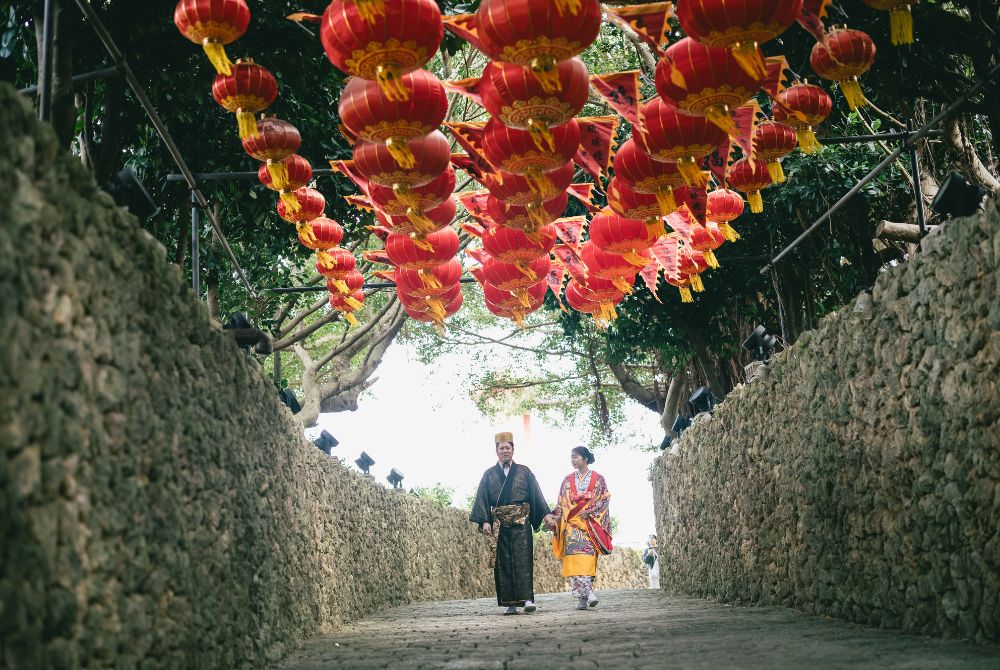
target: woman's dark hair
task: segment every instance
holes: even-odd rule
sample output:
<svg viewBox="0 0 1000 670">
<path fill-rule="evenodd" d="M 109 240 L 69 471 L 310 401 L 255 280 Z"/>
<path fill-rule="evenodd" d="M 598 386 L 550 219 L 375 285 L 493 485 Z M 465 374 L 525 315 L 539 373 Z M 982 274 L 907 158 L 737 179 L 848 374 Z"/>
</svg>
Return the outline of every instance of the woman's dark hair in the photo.
<svg viewBox="0 0 1000 670">
<path fill-rule="evenodd" d="M 587 464 L 593 464 L 595 461 L 594 455 L 590 452 L 588 448 L 581 446 L 579 446 L 572 449 L 572 452 L 577 454 L 586 460 Z"/>
</svg>

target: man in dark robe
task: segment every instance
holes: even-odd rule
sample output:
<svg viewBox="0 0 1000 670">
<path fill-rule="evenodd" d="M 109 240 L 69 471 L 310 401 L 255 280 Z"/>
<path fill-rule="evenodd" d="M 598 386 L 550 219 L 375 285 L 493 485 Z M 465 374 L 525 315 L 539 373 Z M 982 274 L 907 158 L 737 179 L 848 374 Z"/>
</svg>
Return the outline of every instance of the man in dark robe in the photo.
<svg viewBox="0 0 1000 670">
<path fill-rule="evenodd" d="M 470 520 L 478 525 L 484 534 L 496 541 L 494 568 L 498 605 L 506 608 L 503 614 L 518 614 L 518 607 L 523 607 L 525 612 L 535 612 L 533 585 L 533 529 L 539 527 L 550 511 L 535 477 L 528 467 L 513 462 L 513 435 L 505 432 L 495 436 L 498 463 L 485 472 L 480 482 Z"/>
</svg>

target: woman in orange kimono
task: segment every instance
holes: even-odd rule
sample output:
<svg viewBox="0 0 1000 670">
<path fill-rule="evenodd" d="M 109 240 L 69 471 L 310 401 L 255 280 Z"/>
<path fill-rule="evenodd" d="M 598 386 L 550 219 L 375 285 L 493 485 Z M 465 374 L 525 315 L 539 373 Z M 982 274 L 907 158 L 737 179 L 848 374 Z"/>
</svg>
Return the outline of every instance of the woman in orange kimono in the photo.
<svg viewBox="0 0 1000 670">
<path fill-rule="evenodd" d="M 596 459 L 586 447 L 575 447 L 571 453 L 571 462 L 575 470 L 563 480 L 556 508 L 545 520 L 554 533 L 553 548 L 556 558 L 562 560 L 562 575 L 570 580 L 574 595 L 577 599 L 577 609 L 586 610 L 597 606 L 598 600 L 593 591 L 593 585 L 596 574 L 598 556 L 610 554 L 612 550 L 610 530 L 609 495 L 605 478 L 588 467 Z"/>
</svg>

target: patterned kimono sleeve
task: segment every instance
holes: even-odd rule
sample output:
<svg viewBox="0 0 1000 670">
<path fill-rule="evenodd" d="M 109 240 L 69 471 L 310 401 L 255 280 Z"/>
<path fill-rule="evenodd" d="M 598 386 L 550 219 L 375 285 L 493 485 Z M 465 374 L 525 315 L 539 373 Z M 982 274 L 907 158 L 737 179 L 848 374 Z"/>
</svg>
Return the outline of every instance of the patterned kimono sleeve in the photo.
<svg viewBox="0 0 1000 670">
<path fill-rule="evenodd" d="M 595 501 L 591 503 L 586 511 L 590 517 L 597 521 L 610 535 L 611 527 L 609 508 L 609 498 L 607 486 L 604 477 L 594 473 L 598 478 L 595 484 L 594 489 Z"/>
<path fill-rule="evenodd" d="M 564 500 L 567 498 L 570 481 L 569 477 L 563 479 L 563 481 L 560 487 L 555 508 L 552 512 L 552 514 L 557 521 L 563 518 L 564 514 L 568 511 L 564 507 Z"/>
</svg>

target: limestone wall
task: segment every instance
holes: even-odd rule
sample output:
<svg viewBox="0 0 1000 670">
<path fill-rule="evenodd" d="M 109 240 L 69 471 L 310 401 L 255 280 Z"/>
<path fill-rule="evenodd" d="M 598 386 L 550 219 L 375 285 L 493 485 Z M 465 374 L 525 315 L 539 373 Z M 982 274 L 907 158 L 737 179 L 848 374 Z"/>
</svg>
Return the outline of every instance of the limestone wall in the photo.
<svg viewBox="0 0 1000 670">
<path fill-rule="evenodd" d="M 599 557 L 597 578 L 595 584 L 595 589 L 617 589 L 648 588 L 648 570 L 641 560 L 641 552 L 628 548 L 616 548 L 611 555 Z M 550 535 L 536 536 L 534 563 L 534 588 L 536 593 L 550 593 L 570 590 L 567 580 L 562 577 L 561 563 L 555 559 L 552 553 Z"/>
<path fill-rule="evenodd" d="M 685 431 L 677 455 L 663 454 L 653 472 L 663 588 L 741 603 L 780 604 L 864 623 L 934 635 L 965 637 L 983 641 L 1000 639 L 1000 290 L 1000 212 L 991 204 L 987 215 L 951 222 L 925 241 L 923 252 L 910 264 L 887 271 L 876 283 L 870 312 L 854 313 L 849 305 L 773 360 L 767 376 L 732 392 L 707 423 Z"/>
</svg>

